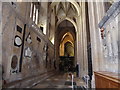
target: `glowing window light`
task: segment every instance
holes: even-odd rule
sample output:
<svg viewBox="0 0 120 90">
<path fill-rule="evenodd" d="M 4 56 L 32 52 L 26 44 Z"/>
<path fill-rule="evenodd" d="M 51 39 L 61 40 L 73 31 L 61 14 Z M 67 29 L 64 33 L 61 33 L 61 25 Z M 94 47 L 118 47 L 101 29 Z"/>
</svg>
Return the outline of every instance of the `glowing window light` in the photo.
<svg viewBox="0 0 120 90">
<path fill-rule="evenodd" d="M 51 40 L 52 44 L 54 44 L 54 36 Z"/>
<path fill-rule="evenodd" d="M 34 8 L 33 17 L 33 21 L 35 21 L 35 16 L 36 8 L 34 4 Z"/>
<path fill-rule="evenodd" d="M 32 11 L 33 3 L 31 3 L 30 15 L 30 19 L 32 16 Z"/>
<path fill-rule="evenodd" d="M 38 9 L 36 9 L 36 18 L 35 21 L 36 19 L 35 23 L 38 24 Z"/>
</svg>

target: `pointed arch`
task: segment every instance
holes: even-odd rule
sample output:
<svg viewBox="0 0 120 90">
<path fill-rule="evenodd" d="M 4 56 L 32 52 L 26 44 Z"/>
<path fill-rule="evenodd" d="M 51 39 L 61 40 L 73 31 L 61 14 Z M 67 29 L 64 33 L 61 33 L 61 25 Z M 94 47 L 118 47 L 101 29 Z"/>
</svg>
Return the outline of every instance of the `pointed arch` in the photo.
<svg viewBox="0 0 120 90">
<path fill-rule="evenodd" d="M 57 22 L 56 29 L 57 29 L 59 25 L 62 21 L 67 20 L 72 23 L 75 28 L 75 32 L 77 32 L 77 26 L 75 22 L 73 22 L 75 21 L 70 18 L 66 17 L 66 18 L 61 19 Z"/>
</svg>

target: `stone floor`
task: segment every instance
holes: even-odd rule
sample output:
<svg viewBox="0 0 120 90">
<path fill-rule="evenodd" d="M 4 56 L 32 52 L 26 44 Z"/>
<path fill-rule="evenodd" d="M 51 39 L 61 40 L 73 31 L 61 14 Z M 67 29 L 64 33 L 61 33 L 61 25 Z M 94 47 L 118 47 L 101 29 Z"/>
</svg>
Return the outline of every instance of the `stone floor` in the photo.
<svg viewBox="0 0 120 90">
<path fill-rule="evenodd" d="M 34 86 L 33 88 L 71 88 L 71 86 L 67 85 L 65 85 L 66 80 L 67 81 L 71 81 L 71 80 L 66 74 L 60 73 L 58 74 L 56 74 L 56 75 L 45 80 Z M 74 78 L 74 82 L 76 82 L 77 86 L 81 86 L 85 85 L 83 81 L 79 78 Z"/>
</svg>

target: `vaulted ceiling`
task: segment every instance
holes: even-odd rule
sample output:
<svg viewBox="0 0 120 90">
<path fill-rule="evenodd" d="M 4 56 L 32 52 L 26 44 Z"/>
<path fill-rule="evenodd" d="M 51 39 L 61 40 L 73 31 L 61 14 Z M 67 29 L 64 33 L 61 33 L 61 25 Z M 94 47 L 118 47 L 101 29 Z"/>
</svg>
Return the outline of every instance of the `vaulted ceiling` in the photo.
<svg viewBox="0 0 120 90">
<path fill-rule="evenodd" d="M 50 14 L 51 12 L 54 17 L 55 15 L 55 23 L 56 23 L 55 27 L 57 31 L 56 36 L 60 36 L 58 38 L 58 40 L 61 39 L 62 35 L 62 34 L 60 35 L 60 33 L 64 33 L 63 34 L 67 31 L 66 30 L 69 32 L 70 31 L 74 33 L 74 30 L 76 33 L 77 27 L 77 21 L 76 23 L 77 18 L 80 14 L 81 7 L 81 3 L 79 2 L 74 1 L 76 0 L 65 0 L 65 2 L 62 1 L 64 0 L 59 0 L 58 2 L 58 0 L 54 2 L 49 2 L 49 8 Z M 51 24 L 54 22 L 50 22 Z M 53 20 L 52 17 L 51 20 Z M 59 35 L 57 35 L 58 33 Z"/>
<path fill-rule="evenodd" d="M 58 14 L 63 13 L 65 14 L 65 16 L 73 15 L 73 16 L 77 15 L 77 10 L 76 9 L 73 5 L 73 4 L 66 2 L 61 2 L 57 5 L 56 6 L 56 15 L 60 15 Z"/>
<path fill-rule="evenodd" d="M 80 12 L 80 6 L 78 2 L 77 4 L 77 2 L 73 0 L 69 2 L 68 1 L 66 2 L 52 2 L 51 4 L 51 8 L 55 10 L 54 11 L 57 17 L 58 15 L 58 18 L 67 17 L 74 17 L 79 16 Z"/>
</svg>

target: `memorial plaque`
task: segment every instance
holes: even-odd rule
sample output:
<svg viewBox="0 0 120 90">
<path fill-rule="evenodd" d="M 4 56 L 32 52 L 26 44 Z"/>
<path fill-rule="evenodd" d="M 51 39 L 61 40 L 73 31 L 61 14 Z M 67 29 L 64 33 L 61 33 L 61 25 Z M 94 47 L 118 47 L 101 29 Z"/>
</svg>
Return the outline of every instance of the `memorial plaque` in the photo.
<svg viewBox="0 0 120 90">
<path fill-rule="evenodd" d="M 15 46 L 20 47 L 22 45 L 22 41 L 21 36 L 20 38 L 17 34 L 15 37 L 14 44 Z"/>
<path fill-rule="evenodd" d="M 17 25 L 17 31 L 21 33 L 22 33 L 22 28 L 21 27 Z"/>
<path fill-rule="evenodd" d="M 15 54 L 12 58 L 11 66 L 13 70 L 14 69 L 17 67 L 18 59 L 16 55 Z"/>
</svg>

